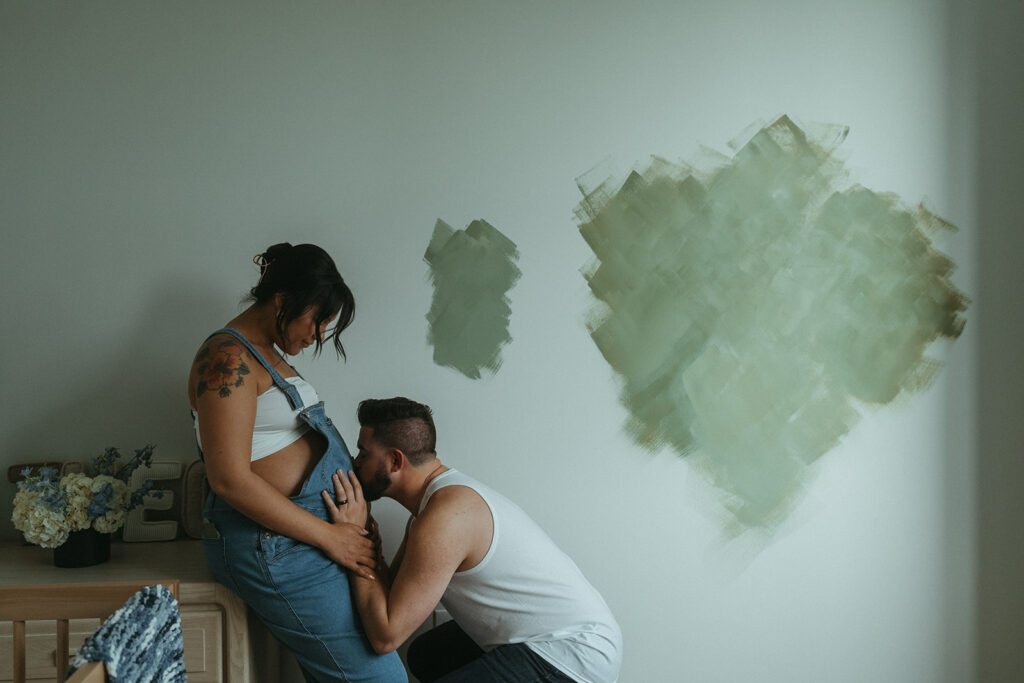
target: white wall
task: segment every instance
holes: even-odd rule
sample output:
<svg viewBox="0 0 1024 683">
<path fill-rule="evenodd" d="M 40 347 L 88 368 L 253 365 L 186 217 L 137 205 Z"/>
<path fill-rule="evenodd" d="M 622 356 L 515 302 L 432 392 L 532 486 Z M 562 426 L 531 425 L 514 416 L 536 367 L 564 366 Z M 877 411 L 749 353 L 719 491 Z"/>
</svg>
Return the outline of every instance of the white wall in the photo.
<svg viewBox="0 0 1024 683">
<path fill-rule="evenodd" d="M 250 257 L 275 241 L 317 242 L 333 254 L 357 296 L 357 321 L 345 338 L 350 360 L 300 358 L 344 433 L 353 440 L 357 400 L 400 393 L 432 404 L 437 414 L 442 459 L 496 486 L 525 507 L 575 559 L 607 599 L 626 633 L 623 681 L 963 681 L 973 677 L 975 576 L 975 351 L 986 294 L 975 287 L 977 238 L 974 48 L 959 35 L 974 14 L 930 2 L 515 2 L 4 2 L 0 6 L 0 205 L 3 302 L 0 458 L 4 465 L 45 458 L 85 458 L 113 443 L 128 448 L 155 440 L 160 457 L 186 461 L 195 456 L 184 389 L 190 357 L 204 336 L 234 315 L 256 272 Z M 728 539 L 722 535 L 716 492 L 683 459 L 639 449 L 625 436 L 615 380 L 582 324 L 591 300 L 578 270 L 590 255 L 573 222 L 577 176 L 609 157 L 624 170 L 654 155 L 691 160 L 702 143 L 721 149 L 749 125 L 785 113 L 801 121 L 849 124 L 844 154 L 857 182 L 929 206 L 962 229 L 937 244 L 961 265 L 953 282 L 975 299 L 962 339 L 933 350 L 948 366 L 927 393 L 870 415 L 820 466 L 789 521 L 773 537 Z M 483 217 L 519 244 L 523 277 L 512 293 L 511 343 L 497 376 L 476 382 L 432 364 L 424 317 L 431 295 L 422 256 L 437 217 L 458 228 Z M 400 534 L 401 511 L 382 503 L 388 536 Z M 1010 12 L 990 2 L 993 27 Z M 1020 407 L 1020 390 L 1009 385 L 1008 405 Z"/>
</svg>

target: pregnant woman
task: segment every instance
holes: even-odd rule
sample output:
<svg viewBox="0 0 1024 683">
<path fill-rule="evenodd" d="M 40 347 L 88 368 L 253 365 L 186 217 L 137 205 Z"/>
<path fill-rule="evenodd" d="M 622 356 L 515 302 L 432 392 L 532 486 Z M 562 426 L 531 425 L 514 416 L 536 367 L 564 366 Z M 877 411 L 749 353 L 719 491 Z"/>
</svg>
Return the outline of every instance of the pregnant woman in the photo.
<svg viewBox="0 0 1024 683">
<path fill-rule="evenodd" d="M 299 662 L 307 681 L 407 681 L 406 671 L 395 654 L 377 656 L 370 647 L 353 608 L 345 568 L 370 578 L 375 559 L 374 545 L 357 525 L 331 524 L 320 491 L 332 488 L 331 474 L 352 468 L 350 454 L 314 389 L 285 359 L 311 346 L 317 354 L 326 343 L 344 356 L 339 336 L 354 318 L 354 298 L 329 255 L 318 246 L 281 244 L 272 246 L 254 259 L 261 269 L 260 281 L 251 290 L 251 305 L 203 342 L 192 365 L 188 387 L 197 437 L 212 490 L 205 507 L 204 542 L 207 562 L 216 579 L 241 597 Z"/>
</svg>

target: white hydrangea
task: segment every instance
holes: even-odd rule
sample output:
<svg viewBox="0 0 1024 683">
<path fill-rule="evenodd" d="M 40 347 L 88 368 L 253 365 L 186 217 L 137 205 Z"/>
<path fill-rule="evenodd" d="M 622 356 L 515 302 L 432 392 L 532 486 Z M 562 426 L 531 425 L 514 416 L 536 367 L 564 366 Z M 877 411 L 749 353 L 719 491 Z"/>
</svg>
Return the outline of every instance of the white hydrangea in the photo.
<svg viewBox="0 0 1024 683">
<path fill-rule="evenodd" d="M 92 523 L 95 530 L 101 533 L 112 533 L 121 527 L 124 523 L 126 516 L 124 509 L 110 510 L 106 515 L 94 519 Z"/>
<path fill-rule="evenodd" d="M 65 516 L 53 510 L 41 500 L 39 492 L 25 491 L 20 491 L 15 495 L 12 519 L 15 527 L 24 534 L 25 539 L 29 542 L 45 548 L 55 548 L 61 545 L 67 540 L 70 531 Z"/>
<path fill-rule="evenodd" d="M 94 480 L 82 473 L 72 473 L 64 476 L 59 484 L 66 490 L 66 500 L 68 505 L 66 511 L 69 529 L 73 531 L 87 529 L 90 525 L 90 520 L 87 510 L 92 501 L 92 496 L 94 488 Z"/>
<path fill-rule="evenodd" d="M 82 473 L 65 474 L 58 482 L 53 479 L 55 471 L 25 472 L 25 481 L 19 483 L 11 519 L 28 542 L 48 548 L 61 546 L 72 532 L 93 528 L 100 533 L 109 534 L 123 526 L 133 496 L 125 481 L 108 473 L 118 473 L 126 478 L 141 466 L 150 467 L 153 445 L 135 451 L 135 456 L 126 466 L 118 467 L 116 462 L 120 455 L 115 447 L 109 448 L 93 460 L 94 470 L 103 473 L 92 477 Z M 59 511 L 50 507 L 48 500 L 56 503 Z M 98 495 L 102 504 L 96 504 Z M 103 513 L 96 517 L 91 517 L 98 512 Z"/>
<path fill-rule="evenodd" d="M 102 533 L 112 533 L 123 525 L 126 517 L 126 512 L 131 500 L 131 495 L 127 486 L 122 480 L 106 475 L 99 475 L 93 479 L 90 495 L 91 501 L 91 494 L 99 491 L 106 483 L 112 487 L 112 493 L 108 502 L 108 510 L 106 514 L 93 520 L 93 528 Z"/>
</svg>

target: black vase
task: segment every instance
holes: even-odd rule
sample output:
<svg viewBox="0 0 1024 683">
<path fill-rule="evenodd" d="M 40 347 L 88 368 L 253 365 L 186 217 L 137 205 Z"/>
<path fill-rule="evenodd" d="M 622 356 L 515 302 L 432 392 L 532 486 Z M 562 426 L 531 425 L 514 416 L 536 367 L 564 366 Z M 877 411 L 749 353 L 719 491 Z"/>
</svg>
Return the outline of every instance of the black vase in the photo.
<svg viewBox="0 0 1024 683">
<path fill-rule="evenodd" d="M 53 562 L 56 567 L 73 568 L 90 566 L 106 562 L 110 556 L 110 535 L 98 532 L 90 527 L 89 529 L 71 532 L 66 542 L 53 550 Z"/>
</svg>

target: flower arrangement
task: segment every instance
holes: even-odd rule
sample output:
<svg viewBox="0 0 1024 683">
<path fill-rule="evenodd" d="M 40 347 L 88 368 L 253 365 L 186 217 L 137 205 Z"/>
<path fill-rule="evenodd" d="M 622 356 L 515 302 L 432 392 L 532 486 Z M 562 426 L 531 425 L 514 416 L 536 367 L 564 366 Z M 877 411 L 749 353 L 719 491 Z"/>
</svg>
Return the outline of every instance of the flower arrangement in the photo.
<svg viewBox="0 0 1024 683">
<path fill-rule="evenodd" d="M 128 511 L 139 505 L 154 486 L 152 480 L 147 480 L 135 491 L 130 491 L 127 484 L 133 472 L 141 466 L 150 467 L 155 446 L 151 444 L 136 450 L 133 459 L 119 466 L 120 454 L 117 448 L 111 447 L 92 460 L 94 475 L 90 476 L 83 473 L 69 473 L 58 479 L 58 470 L 44 466 L 34 475 L 30 467 L 22 471 L 23 478 L 17 485 L 19 490 L 15 497 L 12 521 L 28 542 L 47 548 L 56 548 L 65 542 L 71 532 L 92 528 L 101 533 L 111 533 L 123 525 Z M 158 491 L 151 494 L 159 498 L 163 493 Z"/>
</svg>

